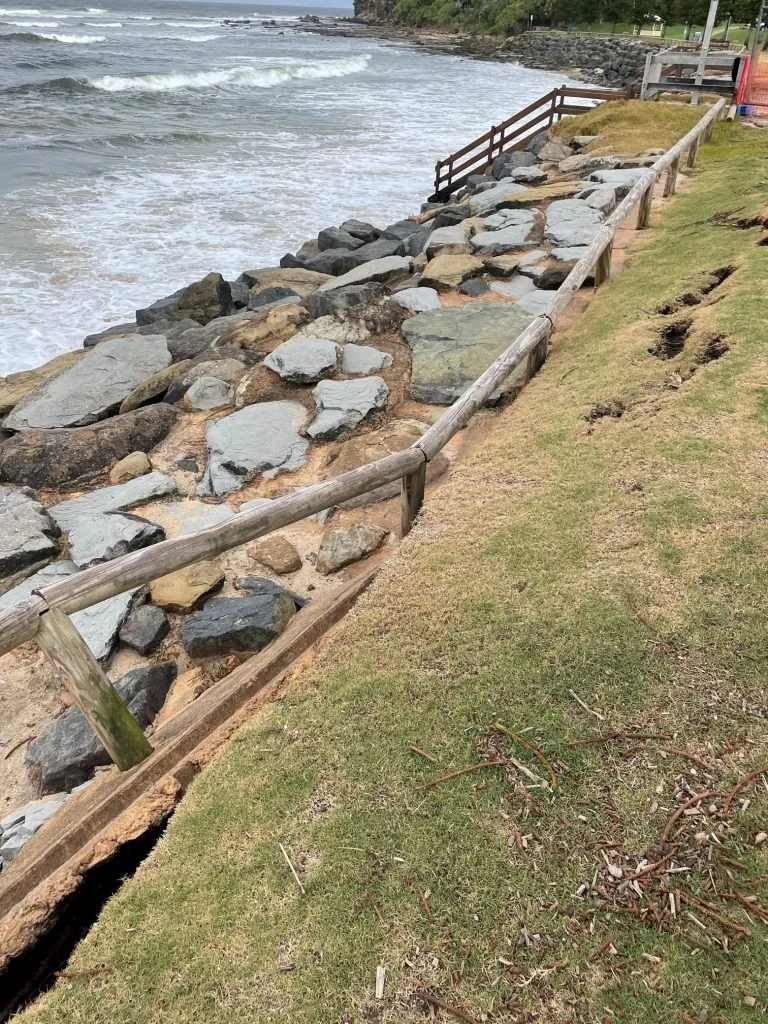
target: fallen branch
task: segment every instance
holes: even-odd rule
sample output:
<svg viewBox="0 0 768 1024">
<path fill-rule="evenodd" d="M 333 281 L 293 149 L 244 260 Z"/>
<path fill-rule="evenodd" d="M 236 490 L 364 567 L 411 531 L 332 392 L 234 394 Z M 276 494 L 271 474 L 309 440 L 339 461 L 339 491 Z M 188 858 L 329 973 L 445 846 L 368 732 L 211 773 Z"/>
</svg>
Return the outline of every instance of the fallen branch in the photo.
<svg viewBox="0 0 768 1024">
<path fill-rule="evenodd" d="M 723 812 L 724 816 L 728 814 L 733 800 L 740 791 L 751 781 L 758 778 L 764 774 L 768 774 L 768 768 L 762 768 L 747 774 L 741 778 L 727 796 L 723 808 Z"/>
<path fill-rule="evenodd" d="M 658 747 L 662 752 L 680 757 L 688 760 L 696 764 L 709 773 L 713 771 L 712 766 L 697 756 L 681 749 L 669 747 Z"/>
<path fill-rule="evenodd" d="M 721 792 L 712 790 L 696 795 L 678 807 L 667 822 L 660 841 L 660 847 L 663 848 L 673 827 L 682 815 L 686 809 L 706 799 L 722 796 Z"/>
<path fill-rule="evenodd" d="M 278 843 L 279 847 L 302 894 L 305 895 L 306 891 L 291 861 L 285 848 L 282 843 Z"/>
<path fill-rule="evenodd" d="M 628 885 L 640 878 L 654 871 L 672 859 L 677 852 L 680 846 L 676 846 L 674 850 L 659 860 L 653 863 L 647 865 L 643 868 L 624 878 L 618 887 L 620 889 L 624 888 Z"/>
<path fill-rule="evenodd" d="M 410 745 L 409 750 L 413 753 L 421 757 L 434 764 L 438 764 L 439 763 L 437 759 L 420 748 L 414 745 Z"/>
<path fill-rule="evenodd" d="M 553 789 L 557 787 L 558 784 L 556 775 L 549 761 L 537 747 L 521 736 L 509 729 L 499 722 L 493 724 L 493 729 L 504 734 L 531 752 L 547 770 Z"/>
<path fill-rule="evenodd" d="M 681 902 L 696 908 L 704 914 L 717 921 L 725 927 L 743 936 L 748 935 L 748 930 L 742 926 L 728 918 L 720 914 L 709 904 L 682 893 L 680 894 Z"/>
<path fill-rule="evenodd" d="M 452 1005 L 438 997 L 422 992 L 418 992 L 419 998 L 445 1011 L 458 1019 L 463 1021 L 467 1024 L 478 1024 L 477 1020 L 469 1014 L 459 1008 Z"/>
<path fill-rule="evenodd" d="M 449 781 L 462 775 L 486 768 L 497 767 L 507 767 L 510 763 L 508 758 L 481 762 L 477 764 L 459 769 L 437 778 L 419 787 L 418 790 L 427 790 L 444 782 Z"/>
<path fill-rule="evenodd" d="M 13 753 L 18 749 L 27 743 L 34 740 L 37 737 L 33 736 L 28 736 L 23 739 L 15 744 L 11 749 L 6 752 L 4 756 L 4 760 L 8 760 Z"/>
<path fill-rule="evenodd" d="M 584 710 L 601 721 L 605 721 L 605 716 L 588 706 L 573 689 L 568 689 L 569 693 L 579 705 Z"/>
</svg>

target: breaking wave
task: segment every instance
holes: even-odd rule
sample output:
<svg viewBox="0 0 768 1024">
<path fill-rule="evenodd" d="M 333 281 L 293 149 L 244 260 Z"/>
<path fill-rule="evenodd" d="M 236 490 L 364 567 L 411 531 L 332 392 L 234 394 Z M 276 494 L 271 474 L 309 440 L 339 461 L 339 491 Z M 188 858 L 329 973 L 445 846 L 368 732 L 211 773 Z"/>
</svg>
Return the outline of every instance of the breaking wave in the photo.
<svg viewBox="0 0 768 1024">
<path fill-rule="evenodd" d="M 354 74 L 365 70 L 370 58 L 368 54 L 353 58 L 312 62 L 304 65 L 264 67 L 238 67 L 225 70 L 187 74 L 148 74 L 135 77 L 105 76 L 91 80 L 87 83 L 99 90 L 110 92 L 162 92 L 183 89 L 199 89 L 230 86 L 239 87 L 271 88 L 294 79 L 309 80 L 338 77 Z"/>
</svg>

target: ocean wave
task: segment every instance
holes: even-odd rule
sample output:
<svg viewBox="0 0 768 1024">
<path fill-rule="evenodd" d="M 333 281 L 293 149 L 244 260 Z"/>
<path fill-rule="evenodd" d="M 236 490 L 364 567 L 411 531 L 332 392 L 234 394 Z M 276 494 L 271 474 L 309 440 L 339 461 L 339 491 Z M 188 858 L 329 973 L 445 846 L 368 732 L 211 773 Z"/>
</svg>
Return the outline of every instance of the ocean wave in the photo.
<svg viewBox="0 0 768 1024">
<path fill-rule="evenodd" d="M 313 62 L 297 66 L 253 67 L 238 67 L 225 70 L 187 74 L 150 74 L 129 78 L 109 75 L 89 80 L 89 84 L 99 90 L 111 92 L 162 92 L 183 89 L 201 89 L 215 87 L 240 87 L 271 88 L 294 79 L 301 80 L 311 80 L 344 76 L 361 72 L 367 68 L 370 54 L 352 58 Z"/>
<path fill-rule="evenodd" d="M 159 39 L 176 40 L 197 43 L 211 41 L 221 38 L 220 34 L 202 34 L 198 35 L 180 34 L 163 34 L 153 36 L 154 39 Z"/>
<path fill-rule="evenodd" d="M 122 22 L 86 22 L 83 23 L 90 27 L 105 28 L 122 28 Z"/>
<path fill-rule="evenodd" d="M 42 13 L 39 9 L 21 8 L 0 8 L 0 17 L 13 16 L 28 16 L 41 15 Z"/>
<path fill-rule="evenodd" d="M 9 21 L 4 24 L 9 27 L 30 28 L 58 28 L 60 23 L 56 22 L 17 21 Z"/>
<path fill-rule="evenodd" d="M 46 34 L 42 33 L 41 38 L 47 41 L 52 41 L 67 44 L 76 44 L 81 45 L 103 42 L 106 40 L 106 36 L 85 35 L 63 34 L 54 34 L 56 33 Z"/>
</svg>

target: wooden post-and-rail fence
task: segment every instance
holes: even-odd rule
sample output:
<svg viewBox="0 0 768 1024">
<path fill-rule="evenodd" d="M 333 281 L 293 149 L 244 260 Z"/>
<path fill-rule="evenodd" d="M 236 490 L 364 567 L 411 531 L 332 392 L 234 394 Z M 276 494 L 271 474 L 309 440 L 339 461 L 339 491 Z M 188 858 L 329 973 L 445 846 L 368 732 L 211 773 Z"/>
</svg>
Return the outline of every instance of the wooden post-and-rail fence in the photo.
<svg viewBox="0 0 768 1024">
<path fill-rule="evenodd" d="M 0 613 L 0 656 L 35 638 L 121 771 L 138 764 L 150 754 L 151 747 L 71 621 L 68 615 L 241 545 L 397 480 L 401 481 L 401 535 L 407 535 L 423 501 L 427 465 L 524 360 L 530 378 L 546 359 L 549 338 L 559 317 L 591 273 L 597 287 L 609 278 L 614 235 L 631 211 L 638 205 L 637 229 L 648 228 L 654 185 L 666 171 L 665 194 L 672 195 L 681 158 L 687 153 L 687 167 L 694 164 L 700 140 L 710 138 L 714 122 L 726 109 L 726 99 L 720 99 L 683 138 L 646 170 L 601 227 L 549 304 L 439 419 L 410 448 L 270 502 L 268 506 L 237 514 L 224 522 L 127 554 L 42 587 L 29 598 Z"/>
<path fill-rule="evenodd" d="M 551 91 L 473 141 L 436 164 L 434 192 L 429 201 L 439 202 L 447 200 L 451 195 L 466 184 L 470 175 L 484 173 L 500 155 L 524 149 L 534 136 L 549 127 L 564 116 L 588 112 L 597 102 L 626 99 L 632 94 L 630 89 L 604 89 L 561 86 Z M 572 103 L 574 99 L 594 101 L 590 105 Z"/>
</svg>

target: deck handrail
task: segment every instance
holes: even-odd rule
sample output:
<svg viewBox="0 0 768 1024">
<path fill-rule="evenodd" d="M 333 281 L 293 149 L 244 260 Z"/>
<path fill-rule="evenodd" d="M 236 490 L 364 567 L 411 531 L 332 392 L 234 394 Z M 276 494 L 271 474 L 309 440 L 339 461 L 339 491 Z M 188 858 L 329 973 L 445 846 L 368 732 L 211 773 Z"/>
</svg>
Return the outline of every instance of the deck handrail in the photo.
<svg viewBox="0 0 768 1024">
<path fill-rule="evenodd" d="M 534 135 L 568 114 L 579 114 L 592 109 L 592 105 L 576 104 L 565 102 L 576 99 L 597 101 L 629 98 L 632 89 L 618 89 L 560 86 L 539 98 L 471 142 L 436 164 L 434 190 L 430 202 L 444 201 L 465 184 L 470 175 L 485 172 L 500 155 L 525 148 Z M 456 161 L 465 156 L 469 158 L 457 166 Z"/>
<path fill-rule="evenodd" d="M 126 768 L 146 758 L 148 746 L 135 720 L 116 709 L 110 693 L 105 704 L 105 688 L 112 689 L 102 670 L 88 650 L 68 615 L 252 540 L 399 479 L 401 483 L 401 536 L 407 534 L 422 504 L 427 465 L 523 361 L 527 359 L 526 380 L 534 374 L 546 359 L 548 342 L 558 319 L 589 275 L 593 274 L 596 288 L 609 278 L 614 233 L 638 204 L 637 229 L 648 228 L 653 189 L 661 174 L 666 171 L 665 196 L 673 193 L 682 156 L 687 152 L 687 166 L 694 165 L 700 140 L 710 138 L 714 122 L 726 109 L 726 99 L 720 99 L 704 114 L 694 127 L 639 177 L 633 187 L 599 229 L 594 238 L 546 307 L 438 420 L 410 447 L 326 481 L 300 490 L 215 525 L 125 555 L 40 588 L 31 597 L 0 612 L 0 656 L 35 638 L 73 693 L 79 706 L 119 768 Z"/>
</svg>

